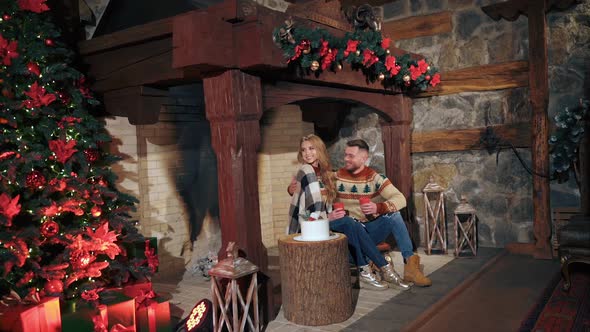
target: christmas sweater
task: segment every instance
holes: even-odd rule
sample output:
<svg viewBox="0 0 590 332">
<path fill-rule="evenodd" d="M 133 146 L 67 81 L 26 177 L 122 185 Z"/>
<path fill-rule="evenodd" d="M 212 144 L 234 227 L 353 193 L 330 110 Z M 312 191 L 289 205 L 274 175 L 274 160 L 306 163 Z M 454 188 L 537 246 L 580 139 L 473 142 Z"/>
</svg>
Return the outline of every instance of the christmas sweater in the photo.
<svg viewBox="0 0 590 332">
<path fill-rule="evenodd" d="M 365 222 L 386 213 L 396 212 L 406 206 L 406 200 L 402 193 L 396 188 L 386 176 L 378 173 L 369 167 L 365 167 L 359 174 L 353 174 L 344 169 L 338 170 L 336 174 L 337 180 L 337 194 L 336 201 L 344 203 L 345 209 L 348 210 L 350 216 L 360 221 Z M 361 211 L 359 201 L 363 197 L 367 197 L 377 205 L 377 214 L 371 216 L 367 216 Z"/>
</svg>

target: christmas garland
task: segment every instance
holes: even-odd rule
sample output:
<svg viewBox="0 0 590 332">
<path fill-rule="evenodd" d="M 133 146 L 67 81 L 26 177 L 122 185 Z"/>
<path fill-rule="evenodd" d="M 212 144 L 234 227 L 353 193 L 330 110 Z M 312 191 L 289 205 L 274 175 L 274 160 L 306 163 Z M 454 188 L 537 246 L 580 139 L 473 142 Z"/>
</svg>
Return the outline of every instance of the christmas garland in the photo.
<svg viewBox="0 0 590 332">
<path fill-rule="evenodd" d="M 314 71 L 318 76 L 322 71 L 330 70 L 335 72 L 342 69 L 343 63 L 349 63 L 353 69 L 362 71 L 369 82 L 379 81 L 387 88 L 397 88 L 405 92 L 415 90 L 424 91 L 430 86 L 435 87 L 440 81 L 440 75 L 437 69 L 427 63 L 425 59 L 415 60 L 408 54 L 397 57 L 390 54 L 389 47 L 391 38 L 383 38 L 379 31 L 356 31 L 346 33 L 344 37 L 338 38 L 332 35 L 328 31 L 319 28 L 311 29 L 300 27 L 294 28 L 293 20 L 287 20 L 284 25 L 274 30 L 273 35 L 273 40 L 283 51 L 288 64 L 297 66 L 309 74 Z"/>
</svg>

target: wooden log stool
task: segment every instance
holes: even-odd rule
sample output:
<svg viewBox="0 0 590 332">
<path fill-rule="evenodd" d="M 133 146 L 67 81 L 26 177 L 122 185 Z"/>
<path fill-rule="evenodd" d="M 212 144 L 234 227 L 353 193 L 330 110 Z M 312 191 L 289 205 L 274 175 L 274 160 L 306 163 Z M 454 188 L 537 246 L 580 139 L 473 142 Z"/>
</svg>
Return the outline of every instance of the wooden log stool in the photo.
<svg viewBox="0 0 590 332">
<path fill-rule="evenodd" d="M 345 235 L 337 233 L 338 237 L 323 241 L 302 242 L 293 239 L 301 234 L 294 234 L 278 239 L 283 309 L 285 318 L 295 324 L 313 326 L 325 325 L 337 323 L 347 320 L 353 313 L 352 292 L 351 279 L 348 258 L 348 242 Z"/>
</svg>

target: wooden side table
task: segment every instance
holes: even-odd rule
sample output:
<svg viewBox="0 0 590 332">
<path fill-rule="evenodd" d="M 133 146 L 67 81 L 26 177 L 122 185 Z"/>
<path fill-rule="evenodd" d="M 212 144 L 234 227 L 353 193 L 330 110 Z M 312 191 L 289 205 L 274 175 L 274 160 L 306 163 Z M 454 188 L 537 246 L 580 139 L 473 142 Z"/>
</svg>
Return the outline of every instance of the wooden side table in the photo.
<svg viewBox="0 0 590 332">
<path fill-rule="evenodd" d="M 347 320 L 353 313 L 352 288 L 348 256 L 348 241 L 344 234 L 335 233 L 337 237 L 324 241 L 302 242 L 293 239 L 301 234 L 295 234 L 279 239 L 279 250 L 282 296 L 282 300 L 284 315 L 287 320 L 300 325 L 317 326 L 337 323 Z"/>
</svg>

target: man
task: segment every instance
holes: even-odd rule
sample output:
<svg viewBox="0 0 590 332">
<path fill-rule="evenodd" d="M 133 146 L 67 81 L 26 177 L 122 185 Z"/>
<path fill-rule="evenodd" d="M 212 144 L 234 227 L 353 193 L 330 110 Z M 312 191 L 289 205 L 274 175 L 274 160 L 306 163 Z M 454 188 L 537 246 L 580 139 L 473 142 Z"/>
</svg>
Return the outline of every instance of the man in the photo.
<svg viewBox="0 0 590 332">
<path fill-rule="evenodd" d="M 353 223 L 361 223 L 372 242 L 373 248 L 368 248 L 365 241 L 360 241 L 361 249 L 380 269 L 384 280 L 405 290 L 408 285 L 403 283 L 393 269 L 381 255 L 375 255 L 377 244 L 385 240 L 389 234 L 393 235 L 405 261 L 404 274 L 404 281 L 411 282 L 415 285 L 424 287 L 432 284 L 431 280 L 424 276 L 420 268 L 420 257 L 413 253 L 410 237 L 399 211 L 406 206 L 406 200 L 402 193 L 384 176 L 365 165 L 369 155 L 369 148 L 366 142 L 360 139 L 348 141 L 344 156 L 345 166 L 337 171 L 337 194 L 336 201 L 344 203 L 344 209 L 337 209 L 328 214 L 332 230 L 337 231 L 342 226 L 349 227 Z M 366 262 L 361 260 L 361 277 Z M 349 213 L 347 217 L 345 210 Z M 365 278 L 365 282 L 370 281 Z"/>
</svg>

